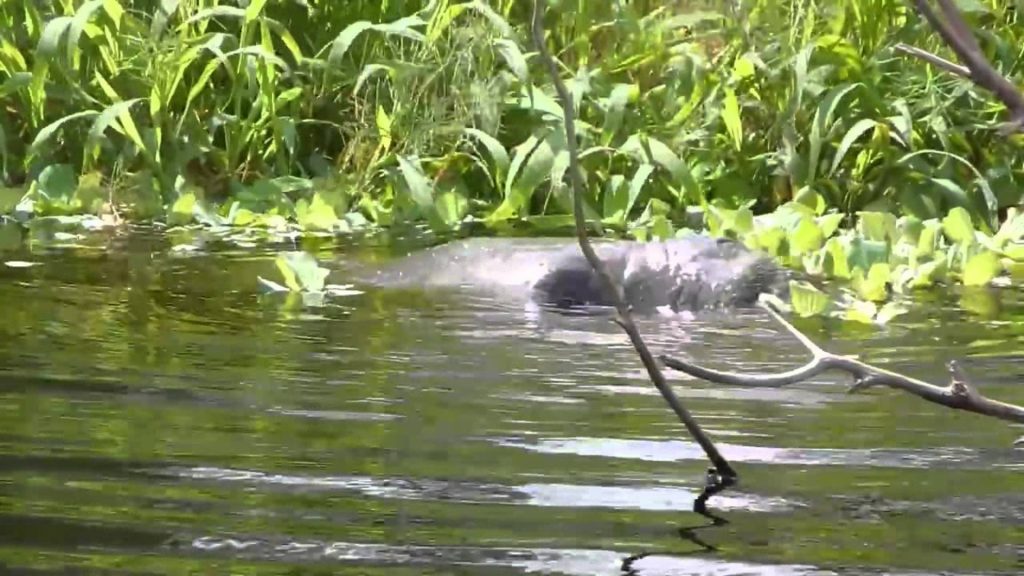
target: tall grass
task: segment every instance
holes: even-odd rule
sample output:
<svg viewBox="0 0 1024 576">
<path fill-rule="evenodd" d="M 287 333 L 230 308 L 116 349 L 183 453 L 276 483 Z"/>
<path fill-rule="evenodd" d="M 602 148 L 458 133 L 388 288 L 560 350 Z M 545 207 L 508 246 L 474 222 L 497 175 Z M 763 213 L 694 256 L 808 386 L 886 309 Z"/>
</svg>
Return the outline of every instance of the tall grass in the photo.
<svg viewBox="0 0 1024 576">
<path fill-rule="evenodd" d="M 422 219 L 449 228 L 471 214 L 496 223 L 513 218 L 549 224 L 568 221 L 565 148 L 558 129 L 548 121 L 561 115 L 542 76 L 534 74 L 526 31 L 533 3 L 508 0 L 361 1 L 93 0 L 7 0 L 0 5 L 0 174 L 8 185 L 29 186 L 35 212 L 98 210 L 99 203 L 78 198 L 79 182 L 105 182 L 115 203 L 137 217 L 206 214 L 238 225 L 271 215 L 329 229 L 354 212 L 381 224 Z M 795 199 L 821 215 L 831 208 L 850 216 L 868 208 L 935 219 L 961 206 L 981 229 L 996 230 L 1007 208 L 1021 203 L 1020 140 L 996 133 L 1002 106 L 969 83 L 893 52 L 898 41 L 945 53 L 937 38 L 902 1 L 747 0 L 725 3 L 565 0 L 547 14 L 551 47 L 563 64 L 580 111 L 579 129 L 589 181 L 588 211 L 612 227 L 662 235 L 694 208 L 743 208 L 766 214 Z M 1022 41 L 1019 10 L 1000 0 L 978 0 L 969 14 L 989 58 L 1006 74 L 1018 75 Z"/>
</svg>

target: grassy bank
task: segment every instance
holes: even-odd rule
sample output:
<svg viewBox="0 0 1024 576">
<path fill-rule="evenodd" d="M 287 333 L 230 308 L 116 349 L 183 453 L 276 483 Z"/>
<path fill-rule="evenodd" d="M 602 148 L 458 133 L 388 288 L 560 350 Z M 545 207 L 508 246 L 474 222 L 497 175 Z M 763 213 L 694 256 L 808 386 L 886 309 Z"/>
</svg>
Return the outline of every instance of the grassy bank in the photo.
<svg viewBox="0 0 1024 576">
<path fill-rule="evenodd" d="M 567 155 L 552 90 L 532 57 L 527 28 L 532 3 L 509 0 L 424 2 L 228 1 L 8 0 L 0 4 L 0 131 L 0 211 L 25 219 L 57 214 L 96 213 L 111 223 L 125 219 L 345 232 L 354 228 L 423 221 L 442 231 L 476 220 L 497 228 L 522 221 L 545 230 L 569 223 Z M 712 233 L 736 236 L 812 273 L 851 279 L 864 300 L 880 301 L 897 291 L 950 279 L 980 285 L 1020 270 L 1024 221 L 1012 207 L 1022 204 L 1021 138 L 997 133 L 1003 106 L 968 82 L 893 51 L 900 42 L 947 55 L 935 33 L 901 0 L 835 2 L 747 0 L 726 11 L 693 2 L 576 2 L 557 2 L 546 16 L 550 43 L 578 100 L 580 143 L 589 184 L 588 211 L 610 231 L 642 238 L 674 236 L 688 214 L 699 213 Z M 979 0 L 967 14 L 990 61 L 1011 78 L 1019 75 L 1023 29 L 1014 3 Z"/>
</svg>

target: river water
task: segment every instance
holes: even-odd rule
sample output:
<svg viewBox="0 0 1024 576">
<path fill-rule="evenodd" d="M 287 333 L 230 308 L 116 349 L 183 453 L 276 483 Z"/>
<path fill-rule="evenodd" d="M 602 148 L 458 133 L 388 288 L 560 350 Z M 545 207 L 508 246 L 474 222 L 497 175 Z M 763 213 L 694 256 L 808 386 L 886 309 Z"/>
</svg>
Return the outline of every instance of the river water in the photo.
<svg viewBox="0 0 1024 576">
<path fill-rule="evenodd" d="M 306 307 L 277 295 L 260 296 L 256 277 L 276 278 L 273 256 L 292 244 L 260 245 L 146 231 L 27 237 L 9 226 L 0 232 L 0 572 L 24 574 L 457 574 L 645 575 L 1024 574 L 1024 451 L 1011 448 L 1024 429 L 978 415 L 958 413 L 887 389 L 847 395 L 843 376 L 825 376 L 782 390 L 726 388 L 669 373 L 672 383 L 740 473 L 741 485 L 711 500 L 717 523 L 690 512 L 707 468 L 702 455 L 650 384 L 622 332 L 606 318 L 539 314 L 456 293 L 372 290 Z M 1024 296 L 1018 288 L 921 293 L 911 312 L 884 328 L 852 326 L 829 320 L 799 320 L 796 325 L 827 349 L 944 384 L 946 359 L 957 358 L 987 396 L 1024 403 Z M 687 319 L 642 318 L 641 329 L 655 351 L 681 354 L 719 368 L 770 371 L 792 368 L 808 359 L 804 350 L 761 313 L 749 311 Z M 323 240 L 305 246 L 334 271 L 329 281 L 344 284 L 345 262 L 385 258 L 397 249 Z"/>
</svg>

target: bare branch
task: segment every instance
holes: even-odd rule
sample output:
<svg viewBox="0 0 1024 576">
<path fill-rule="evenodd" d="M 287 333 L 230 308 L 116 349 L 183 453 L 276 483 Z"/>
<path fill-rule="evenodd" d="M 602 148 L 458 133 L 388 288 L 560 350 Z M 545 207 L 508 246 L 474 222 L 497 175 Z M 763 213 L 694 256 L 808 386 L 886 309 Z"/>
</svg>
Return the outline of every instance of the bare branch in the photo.
<svg viewBox="0 0 1024 576">
<path fill-rule="evenodd" d="M 1010 80 L 998 73 L 985 57 L 980 47 L 966 22 L 952 0 L 938 0 L 943 17 L 939 17 L 927 0 L 913 0 L 916 9 L 929 23 L 957 55 L 959 59 L 969 71 L 968 77 L 976 84 L 992 92 L 1007 108 L 1010 114 L 1010 121 L 1007 128 L 1013 130 L 1024 130 L 1024 94 Z"/>
<path fill-rule="evenodd" d="M 706 513 L 706 501 L 709 496 L 734 484 L 738 478 L 737 474 L 670 387 L 655 359 L 643 340 L 632 318 L 631 311 L 623 296 L 624 290 L 615 280 L 594 250 L 587 236 L 582 196 L 585 188 L 583 173 L 580 167 L 575 127 L 576 116 L 572 97 L 562 79 L 556 62 L 548 51 L 544 38 L 543 17 L 546 7 L 546 0 L 535 0 L 532 21 L 532 37 L 540 59 L 545 65 L 561 102 L 563 121 L 569 157 L 569 170 L 573 193 L 573 211 L 577 238 L 582 252 L 601 280 L 604 287 L 611 296 L 617 312 L 616 321 L 626 332 L 646 369 L 652 382 L 695 440 L 702 448 L 715 469 L 714 482 L 708 482 L 701 496 L 694 502 L 694 510 L 700 513 Z"/>
<path fill-rule="evenodd" d="M 957 64 L 932 53 L 919 48 L 902 43 L 898 43 L 894 47 L 895 50 L 921 59 L 941 69 L 967 79 L 971 79 L 971 72 L 967 67 Z"/>
<path fill-rule="evenodd" d="M 660 358 L 666 366 L 712 382 L 738 386 L 765 387 L 779 387 L 800 382 L 831 369 L 847 372 L 856 379 L 849 392 L 861 391 L 874 386 L 886 386 L 904 391 L 931 402 L 951 408 L 972 412 L 1017 423 L 1024 423 L 1024 407 L 989 399 L 980 394 L 970 382 L 961 367 L 953 360 L 948 365 L 952 380 L 948 386 L 939 386 L 874 366 L 850 357 L 829 353 L 812 342 L 789 323 L 768 303 L 762 302 L 758 304 L 767 311 L 810 350 L 814 358 L 801 368 L 777 374 L 746 374 L 713 370 L 688 362 L 667 357 Z M 1024 437 L 1016 442 L 1024 444 Z"/>
</svg>

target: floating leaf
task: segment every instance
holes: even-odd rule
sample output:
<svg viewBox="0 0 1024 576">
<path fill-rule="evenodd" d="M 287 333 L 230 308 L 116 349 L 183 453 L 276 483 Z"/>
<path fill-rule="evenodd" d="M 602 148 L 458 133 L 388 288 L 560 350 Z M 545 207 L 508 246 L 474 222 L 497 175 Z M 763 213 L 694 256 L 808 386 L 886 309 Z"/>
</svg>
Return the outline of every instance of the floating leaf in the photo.
<svg viewBox="0 0 1024 576">
<path fill-rule="evenodd" d="M 846 215 L 839 213 L 833 213 L 817 217 L 817 223 L 821 230 L 823 237 L 827 239 L 832 237 Z"/>
<path fill-rule="evenodd" d="M 915 269 L 913 279 L 909 282 L 909 286 L 913 288 L 927 287 L 931 286 L 943 276 L 947 269 L 947 264 L 945 259 L 940 259 L 923 263 Z"/>
<path fill-rule="evenodd" d="M 891 320 L 900 315 L 907 313 L 909 309 L 894 302 L 888 302 L 880 308 L 875 316 L 874 321 L 876 324 L 883 325 L 888 324 Z"/>
<path fill-rule="evenodd" d="M 824 237 L 820 228 L 814 221 L 808 218 L 803 218 L 800 222 L 797 227 L 790 236 L 790 241 L 791 251 L 793 255 L 800 255 L 818 250 L 824 244 Z"/>
<path fill-rule="evenodd" d="M 964 267 L 963 274 L 963 283 L 967 286 L 981 286 L 986 285 L 992 281 L 1003 269 L 1002 264 L 997 254 L 989 251 L 985 251 L 975 255 L 969 259 Z"/>
<path fill-rule="evenodd" d="M 279 270 L 282 274 L 289 289 L 296 291 L 322 292 L 329 271 L 319 266 L 315 258 L 307 252 L 286 252 L 279 254 L 275 262 Z"/>
<path fill-rule="evenodd" d="M 825 254 L 824 268 L 825 272 L 837 278 L 849 279 L 851 274 L 845 246 L 839 238 L 831 238 L 826 243 L 824 248 Z"/>
<path fill-rule="evenodd" d="M 848 307 L 844 315 L 846 319 L 868 324 L 873 324 L 878 308 L 874 302 L 858 300 L 854 300 Z"/>
<path fill-rule="evenodd" d="M 862 211 L 858 213 L 858 228 L 865 239 L 875 241 L 887 241 L 894 238 L 897 230 L 897 224 L 895 215 L 885 212 Z"/>
<path fill-rule="evenodd" d="M 1012 243 L 1004 247 L 1003 251 L 1007 257 L 1020 262 L 1024 262 L 1024 243 Z"/>
<path fill-rule="evenodd" d="M 826 310 L 830 302 L 829 298 L 826 294 L 807 282 L 790 281 L 790 299 L 793 310 L 799 315 L 804 317 L 815 316 L 819 315 Z"/>
<path fill-rule="evenodd" d="M 179 196 L 172 206 L 168 215 L 168 223 L 172 226 L 187 224 L 193 220 L 196 203 L 196 197 L 194 193 L 189 192 Z"/>
<path fill-rule="evenodd" d="M 942 227 L 944 232 L 953 242 L 960 243 L 973 243 L 975 240 L 975 230 L 970 215 L 967 210 L 961 207 L 953 207 L 942 221 Z"/>
<path fill-rule="evenodd" d="M 296 204 L 296 219 L 301 227 L 312 229 L 332 230 L 339 221 L 333 206 L 329 203 L 325 201 L 323 197 L 320 193 L 316 193 L 308 203 L 304 199 Z"/>
<path fill-rule="evenodd" d="M 891 275 L 891 271 L 889 265 L 885 263 L 875 263 L 871 267 L 865 277 L 861 268 L 854 271 L 852 285 L 861 298 L 870 301 L 877 302 L 886 300 L 888 296 L 888 286 Z"/>
</svg>

